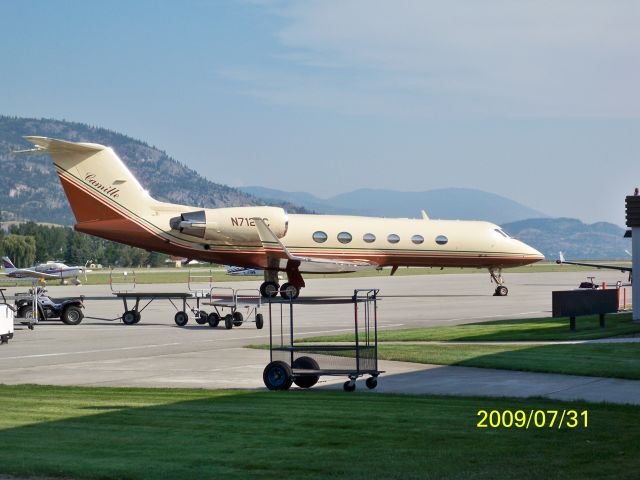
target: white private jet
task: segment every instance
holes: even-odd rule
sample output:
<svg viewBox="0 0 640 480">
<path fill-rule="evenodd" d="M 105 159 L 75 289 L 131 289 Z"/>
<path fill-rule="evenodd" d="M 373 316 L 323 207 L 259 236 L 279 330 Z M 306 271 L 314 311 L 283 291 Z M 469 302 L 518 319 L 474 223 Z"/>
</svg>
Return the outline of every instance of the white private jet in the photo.
<svg viewBox="0 0 640 480">
<path fill-rule="evenodd" d="M 63 285 L 66 280 L 72 278 L 72 282 L 76 285 L 80 285 L 78 278 L 81 274 L 85 274 L 89 271 L 85 267 L 77 266 L 68 266 L 63 263 L 57 262 L 49 262 L 26 268 L 17 268 L 7 256 L 2 257 L 4 270 L 0 275 L 5 275 L 7 279 L 18 280 L 28 279 L 39 280 L 60 280 Z"/>
<path fill-rule="evenodd" d="M 305 285 L 303 273 L 339 273 L 390 266 L 393 275 L 399 266 L 486 268 L 497 285 L 494 295 L 503 296 L 508 293 L 501 274 L 502 268 L 525 265 L 542 260 L 544 256 L 533 248 L 509 236 L 498 225 L 480 221 L 430 220 L 424 212 L 422 219 L 401 219 L 334 215 L 288 214 L 282 208 L 266 206 L 219 208 L 202 208 L 161 202 L 151 197 L 110 147 L 92 143 L 78 143 L 28 135 L 27 140 L 36 146 L 30 152 L 47 152 L 51 157 L 76 219 L 75 230 L 145 249 L 202 261 L 264 270 L 264 281 L 259 289 L 264 296 L 273 297 L 279 293 L 285 298 L 295 298 Z M 288 282 L 278 285 L 278 272 L 286 272 Z"/>
</svg>

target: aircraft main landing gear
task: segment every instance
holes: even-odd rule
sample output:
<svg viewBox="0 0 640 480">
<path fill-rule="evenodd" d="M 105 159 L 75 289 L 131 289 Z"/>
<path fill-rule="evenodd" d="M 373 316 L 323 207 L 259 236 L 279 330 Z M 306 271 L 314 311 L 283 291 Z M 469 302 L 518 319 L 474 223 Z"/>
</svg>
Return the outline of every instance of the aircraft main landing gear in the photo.
<svg viewBox="0 0 640 480">
<path fill-rule="evenodd" d="M 502 268 L 497 269 L 497 275 L 496 273 L 496 269 L 490 267 L 489 270 L 492 282 L 495 282 L 497 285 L 493 296 L 508 296 L 508 288 L 504 284 L 504 280 L 502 276 Z"/>
<path fill-rule="evenodd" d="M 260 287 L 260 291 L 261 295 L 265 298 L 273 298 L 277 296 L 280 289 L 278 283 L 270 281 L 264 281 Z"/>
</svg>

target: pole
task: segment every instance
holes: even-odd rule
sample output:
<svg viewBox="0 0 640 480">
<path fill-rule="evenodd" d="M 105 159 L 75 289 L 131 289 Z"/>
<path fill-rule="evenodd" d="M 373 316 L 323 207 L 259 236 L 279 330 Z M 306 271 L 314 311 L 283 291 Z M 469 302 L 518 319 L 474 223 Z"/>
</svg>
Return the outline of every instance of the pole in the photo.
<svg viewBox="0 0 640 480">
<path fill-rule="evenodd" d="M 635 284 L 637 288 L 631 290 L 632 298 L 631 297 L 632 306 L 632 318 L 634 322 L 640 322 L 640 188 L 635 188 L 634 194 L 626 197 L 625 203 L 626 209 L 626 226 L 631 228 L 632 240 L 632 285 Z"/>
<path fill-rule="evenodd" d="M 632 227 L 632 299 L 631 297 L 632 305 L 632 317 L 634 322 L 640 322 L 640 226 L 636 227 Z M 634 285 L 637 288 L 633 288 Z"/>
</svg>

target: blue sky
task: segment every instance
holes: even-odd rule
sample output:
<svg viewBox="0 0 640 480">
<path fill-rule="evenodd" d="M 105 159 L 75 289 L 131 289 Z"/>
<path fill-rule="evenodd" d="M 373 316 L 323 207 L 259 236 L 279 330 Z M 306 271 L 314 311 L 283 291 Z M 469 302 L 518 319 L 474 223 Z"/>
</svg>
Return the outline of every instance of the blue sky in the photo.
<svg viewBox="0 0 640 480">
<path fill-rule="evenodd" d="M 640 3 L 579 0 L 520 2 L 503 0 L 438 2 L 424 0 L 226 1 L 137 2 L 23 1 L 0 0 L 0 114 L 68 119 L 108 128 L 150 142 L 213 180 L 232 185 L 259 185 L 326 196 L 364 187 L 415 191 L 446 187 L 470 187 L 501 194 L 554 216 L 573 216 L 590 222 L 603 220 L 624 224 L 624 196 L 640 183 L 640 61 Z"/>
</svg>

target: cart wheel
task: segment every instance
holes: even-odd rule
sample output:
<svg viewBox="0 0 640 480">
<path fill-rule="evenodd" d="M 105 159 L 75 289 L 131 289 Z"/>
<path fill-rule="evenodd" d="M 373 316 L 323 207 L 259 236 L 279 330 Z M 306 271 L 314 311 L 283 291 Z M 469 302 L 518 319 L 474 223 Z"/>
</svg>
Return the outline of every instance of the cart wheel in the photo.
<svg viewBox="0 0 640 480">
<path fill-rule="evenodd" d="M 356 387 L 355 381 L 349 380 L 344 383 L 343 388 L 346 392 L 351 392 L 355 391 Z"/>
<path fill-rule="evenodd" d="M 233 313 L 233 326 L 237 327 L 241 326 L 244 320 L 244 318 L 241 312 L 240 312 L 237 311 Z"/>
<path fill-rule="evenodd" d="M 121 318 L 123 323 L 126 325 L 133 325 L 139 321 L 139 313 L 133 310 L 128 310 L 130 311 L 125 311 Z"/>
<path fill-rule="evenodd" d="M 196 323 L 200 325 L 202 325 L 206 324 L 208 320 L 208 316 L 206 312 L 204 311 L 199 311 L 197 315 L 196 316 Z"/>
<path fill-rule="evenodd" d="M 300 291 L 296 286 L 290 283 L 284 283 L 280 288 L 280 294 L 283 299 L 287 300 L 296 299 L 299 295 Z"/>
<path fill-rule="evenodd" d="M 224 317 L 225 324 L 225 328 L 228 329 L 232 329 L 233 327 L 233 318 L 231 314 L 229 314 Z"/>
<path fill-rule="evenodd" d="M 318 370 L 319 368 L 318 363 L 311 357 L 304 356 L 297 358 L 293 363 L 291 368 L 295 369 Z M 314 375 L 301 375 L 294 378 L 293 381 L 295 384 L 301 388 L 309 388 L 313 386 L 318 382 L 320 376 Z"/>
<path fill-rule="evenodd" d="M 256 313 L 255 320 L 256 328 L 258 329 L 262 329 L 264 325 L 264 322 L 263 315 L 259 313 L 257 315 Z"/>
<path fill-rule="evenodd" d="M 220 316 L 215 312 L 211 312 L 208 316 L 207 320 L 211 328 L 216 328 L 218 325 L 220 321 Z"/>
<path fill-rule="evenodd" d="M 186 312 L 182 311 L 179 311 L 175 314 L 174 319 L 176 325 L 181 326 L 185 326 L 188 322 L 188 316 Z"/>
<path fill-rule="evenodd" d="M 377 378 L 373 377 L 369 377 L 366 381 L 366 387 L 369 389 L 374 389 L 377 387 L 378 381 L 377 383 Z"/>
<path fill-rule="evenodd" d="M 263 372 L 263 380 L 266 386 L 270 390 L 288 390 L 292 384 L 292 374 L 291 369 L 288 364 L 282 361 L 273 361 L 266 366 Z"/>
</svg>

